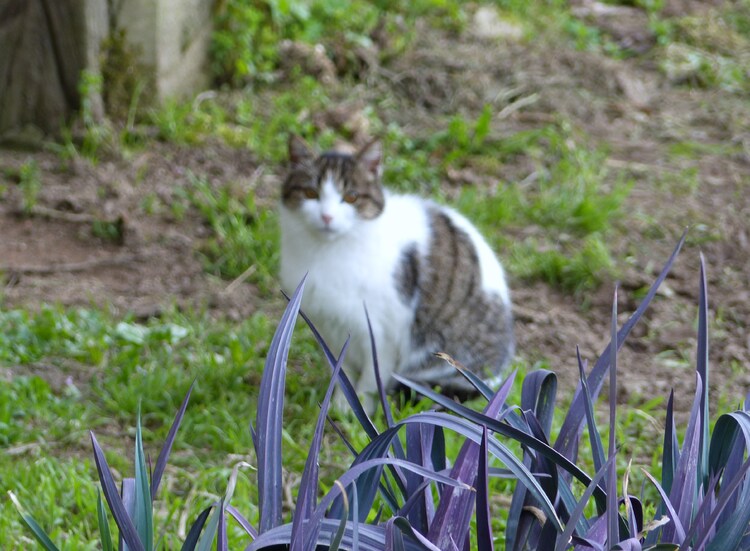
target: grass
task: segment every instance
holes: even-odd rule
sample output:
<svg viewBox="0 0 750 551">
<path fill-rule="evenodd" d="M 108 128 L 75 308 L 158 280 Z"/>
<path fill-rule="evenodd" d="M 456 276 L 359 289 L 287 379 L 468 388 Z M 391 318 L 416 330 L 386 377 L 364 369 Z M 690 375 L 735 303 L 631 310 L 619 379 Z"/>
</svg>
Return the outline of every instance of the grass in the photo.
<svg viewBox="0 0 750 551">
<path fill-rule="evenodd" d="M 212 237 L 206 240 L 201 248 L 206 270 L 222 278 L 233 279 L 246 276 L 249 281 L 256 284 L 265 295 L 271 293 L 275 285 L 279 262 L 279 233 L 276 213 L 269 208 L 261 209 L 256 206 L 253 192 L 234 190 L 228 184 L 215 191 L 204 178 L 191 177 L 192 187 L 188 193 L 189 200 L 199 211 L 213 231 Z"/>
</svg>

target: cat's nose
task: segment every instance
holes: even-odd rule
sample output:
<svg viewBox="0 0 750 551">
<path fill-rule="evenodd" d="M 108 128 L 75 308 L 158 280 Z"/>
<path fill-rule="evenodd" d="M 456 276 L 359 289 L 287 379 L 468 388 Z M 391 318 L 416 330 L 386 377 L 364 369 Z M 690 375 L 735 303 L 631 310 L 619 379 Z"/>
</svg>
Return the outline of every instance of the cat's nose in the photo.
<svg viewBox="0 0 750 551">
<path fill-rule="evenodd" d="M 327 214 L 321 214 L 321 218 L 324 224 L 327 226 L 332 222 L 333 218 L 331 215 Z"/>
</svg>

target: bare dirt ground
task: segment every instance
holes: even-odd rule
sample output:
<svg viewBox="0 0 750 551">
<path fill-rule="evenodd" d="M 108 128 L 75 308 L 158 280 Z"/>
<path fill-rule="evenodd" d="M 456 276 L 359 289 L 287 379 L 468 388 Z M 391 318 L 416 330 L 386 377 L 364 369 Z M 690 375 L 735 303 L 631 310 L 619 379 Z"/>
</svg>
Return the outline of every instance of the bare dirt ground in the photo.
<svg viewBox="0 0 750 551">
<path fill-rule="evenodd" d="M 353 104 L 362 105 L 385 94 L 393 99 L 380 113 L 381 119 L 396 121 L 411 133 L 435 131 L 435 114 L 461 112 L 474 117 L 488 100 L 511 106 L 494 121 L 493 134 L 507 135 L 564 117 L 610 147 L 607 162 L 613 175 L 624 172 L 635 182 L 613 240 L 620 272 L 621 323 L 635 308 L 642 290 L 656 275 L 686 226 L 691 226 L 688 241 L 659 297 L 624 348 L 619 369 L 621 401 L 635 403 L 675 390 L 678 409 L 686 411 L 693 392 L 699 252 L 706 257 L 711 315 L 712 389 L 736 404 L 750 389 L 750 249 L 747 220 L 750 215 L 750 109 L 747 98 L 718 90 L 682 86 L 669 80 L 648 55 L 621 61 L 552 44 L 488 40 L 469 30 L 459 36 L 436 31 L 424 33 L 414 49 L 385 68 L 369 68 L 362 84 L 350 91 Z M 143 317 L 156 315 L 168 305 L 207 307 L 217 314 L 239 319 L 258 309 L 278 309 L 281 303 L 262 298 L 251 284 L 243 284 L 226 293 L 227 283 L 205 272 L 197 250 L 210 231 L 198 214 L 189 210 L 181 219 L 167 210 L 146 213 L 143 198 L 153 193 L 169 206 L 177 189 L 187 186 L 190 173 L 207 178 L 213 184 L 234 181 L 243 189 L 254 188 L 262 206 L 273 209 L 281 167 L 267 166 L 259 179 L 252 152 L 213 142 L 193 148 L 157 142 L 136 153 L 106 156 L 96 164 L 80 159 L 63 162 L 56 153 L 0 150 L 0 185 L 0 262 L 1 308 L 36 307 L 44 303 L 105 306 L 120 314 L 131 310 Z M 605 282 L 597 292 L 577 298 L 543 284 L 513 280 L 518 350 L 531 361 L 547 358 L 562 379 L 562 394 L 571 393 L 577 377 L 575 346 L 592 362 L 606 343 L 614 282 Z M 40 166 L 41 188 L 31 216 L 20 213 L 21 192 L 14 174 L 30 159 Z M 640 18 L 609 30 L 616 39 L 640 44 L 646 52 L 652 45 L 646 22 Z M 92 234 L 94 220 L 113 222 L 124 230 L 118 243 Z M 502 180 L 512 182 L 528 176 L 528 167 L 521 162 L 503 166 Z M 685 142 L 693 144 L 692 155 L 675 155 L 672 145 Z M 731 154 L 722 153 L 730 145 L 736 146 Z M 697 2 L 692 9 L 707 9 Z"/>
</svg>

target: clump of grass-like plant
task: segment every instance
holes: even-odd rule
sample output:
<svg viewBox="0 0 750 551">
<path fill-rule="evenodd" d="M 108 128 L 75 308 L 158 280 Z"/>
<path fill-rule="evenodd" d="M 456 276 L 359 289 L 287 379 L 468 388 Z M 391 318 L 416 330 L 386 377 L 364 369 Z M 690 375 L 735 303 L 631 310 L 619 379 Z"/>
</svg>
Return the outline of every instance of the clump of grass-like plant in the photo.
<svg viewBox="0 0 750 551">
<path fill-rule="evenodd" d="M 404 378 L 398 380 L 441 405 L 443 411 L 424 411 L 395 420 L 380 380 L 375 342 L 371 339 L 380 398 L 387 426 L 380 431 L 363 409 L 342 367 L 348 342 L 336 356 L 309 324 L 333 372 L 318 416 L 291 517 L 286 519 L 282 505 L 282 434 L 287 355 L 304 288 L 304 280 L 290 300 L 270 346 L 260 386 L 257 411 L 252 431 L 257 463 L 259 521 L 256 528 L 230 502 L 234 486 L 234 474 L 224 498 L 207 506 L 193 522 L 182 549 L 227 549 L 227 522 L 231 515 L 248 535 L 247 550 L 445 550 L 494 549 L 489 480 L 499 475 L 517 480 L 509 510 L 504 538 L 506 550 L 576 549 L 729 550 L 750 548 L 750 459 L 746 459 L 750 437 L 750 412 L 746 408 L 720 416 L 711 433 L 708 421 L 708 343 L 706 277 L 701 265 L 696 392 L 682 446 L 678 444 L 670 396 L 667 413 L 661 480 L 647 473 L 661 500 L 651 504 L 627 491 L 627 475 L 619 485 L 615 463 L 618 451 L 615 439 L 617 351 L 649 305 L 684 242 L 684 236 L 638 308 L 619 330 L 615 295 L 610 342 L 589 373 L 579 354 L 581 381 L 556 438 L 551 433 L 557 382 L 553 372 L 538 369 L 524 377 L 520 408 L 506 403 L 515 378 L 511 374 L 496 391 L 456 365 L 488 402 L 482 411 L 475 411 Z M 96 466 L 106 501 L 118 527 L 121 541 L 131 550 L 154 549 L 152 501 L 191 392 L 187 393 L 151 476 L 146 469 L 139 423 L 136 434 L 135 479 L 125 479 L 119 492 L 96 439 L 92 434 Z M 318 465 L 330 400 L 337 383 L 370 442 L 360 451 L 347 442 L 354 459 L 325 494 L 320 492 Z M 592 411 L 608 373 L 610 386 L 609 438 L 606 452 Z M 578 464 L 579 446 L 586 427 L 595 471 L 591 476 Z M 23 520 L 47 550 L 57 549 L 34 519 L 22 512 Z M 101 496 L 98 509 L 102 548 L 113 549 Z M 449 458 L 446 449 L 446 430 L 464 439 L 458 454 Z M 506 444 L 521 443 L 521 458 Z M 656 510 L 654 519 L 644 519 L 646 510 Z M 502 469 L 490 465 L 493 458 L 503 464 Z"/>
</svg>

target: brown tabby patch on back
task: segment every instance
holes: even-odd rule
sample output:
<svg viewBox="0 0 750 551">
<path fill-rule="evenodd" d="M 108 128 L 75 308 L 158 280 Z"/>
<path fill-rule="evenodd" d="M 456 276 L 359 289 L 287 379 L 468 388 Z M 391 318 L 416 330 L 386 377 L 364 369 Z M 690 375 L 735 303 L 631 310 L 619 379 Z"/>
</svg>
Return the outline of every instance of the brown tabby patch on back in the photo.
<svg viewBox="0 0 750 551">
<path fill-rule="evenodd" d="M 362 219 L 373 219 L 381 214 L 385 204 L 383 191 L 377 174 L 368 164 L 366 157 L 368 152 L 366 148 L 356 156 L 351 154 L 334 151 L 325 152 L 316 158 L 310 150 L 298 150 L 295 158 L 294 151 L 295 144 L 290 143 L 291 167 L 282 188 L 282 199 L 285 206 L 291 209 L 298 209 L 306 197 L 306 190 L 312 189 L 319 193 L 323 184 L 329 176 L 332 180 L 337 190 L 343 196 L 353 193 L 356 197 L 353 205 Z M 301 149 L 300 144 L 295 145 Z"/>
<path fill-rule="evenodd" d="M 513 353 L 512 316 L 509 305 L 504 304 L 499 296 L 489 295 L 482 290 L 480 268 L 475 246 L 465 231 L 458 227 L 445 212 L 434 206 L 429 212 L 432 236 L 426 261 L 420 263 L 415 249 L 407 249 L 402 255 L 400 266 L 396 272 L 396 283 L 403 300 L 408 304 L 417 299 L 415 320 L 412 331 L 413 346 L 433 353 L 444 352 L 456 359 L 471 371 L 481 376 L 496 374 L 505 367 Z M 434 382 L 445 390 L 461 392 L 466 389 L 467 382 L 457 372 L 455 376 Z M 439 365 L 442 361 L 430 357 L 422 368 Z"/>
</svg>

